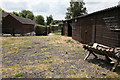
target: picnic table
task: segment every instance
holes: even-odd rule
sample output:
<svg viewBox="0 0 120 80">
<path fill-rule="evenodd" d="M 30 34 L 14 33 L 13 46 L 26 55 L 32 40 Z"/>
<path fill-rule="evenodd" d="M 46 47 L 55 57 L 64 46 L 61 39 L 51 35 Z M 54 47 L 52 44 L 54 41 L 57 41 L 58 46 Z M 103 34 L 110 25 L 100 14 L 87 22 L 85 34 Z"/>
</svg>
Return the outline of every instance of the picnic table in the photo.
<svg viewBox="0 0 120 80">
<path fill-rule="evenodd" d="M 82 46 L 84 47 L 83 48 L 89 52 L 85 58 L 83 59 L 86 60 L 87 60 L 91 53 L 92 54 L 96 57 L 94 58 L 98 58 L 96 54 L 102 55 L 106 57 L 106 58 L 110 63 L 114 63 L 113 62 L 110 58 L 112 58 L 116 60 L 116 61 L 112 69 L 112 71 L 116 71 L 115 70 L 118 66 L 120 62 L 120 48 L 111 48 L 107 46 L 102 45 L 102 44 L 95 43 L 91 46 L 86 44 Z"/>
</svg>

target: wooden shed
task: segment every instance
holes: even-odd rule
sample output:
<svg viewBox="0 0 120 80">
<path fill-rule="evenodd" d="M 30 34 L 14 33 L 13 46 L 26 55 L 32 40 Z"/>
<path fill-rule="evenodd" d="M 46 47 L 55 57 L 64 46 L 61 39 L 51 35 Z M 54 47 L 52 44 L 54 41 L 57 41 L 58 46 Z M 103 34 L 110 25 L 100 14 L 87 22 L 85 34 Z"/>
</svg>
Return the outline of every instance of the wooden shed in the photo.
<svg viewBox="0 0 120 80">
<path fill-rule="evenodd" d="M 62 34 L 64 35 L 72 37 L 72 20 L 66 20 L 64 21 L 63 22 L 63 26 L 62 31 L 63 29 Z"/>
<path fill-rule="evenodd" d="M 18 34 L 22 34 L 29 33 L 33 31 L 34 31 L 34 25 L 37 24 L 33 21 L 29 19 L 21 17 L 11 14 L 7 13 L 3 13 L 3 17 L 1 18 L 3 18 L 2 23 L 2 33 L 5 34 L 12 34 L 13 35 Z"/>
<path fill-rule="evenodd" d="M 109 8 L 99 11 L 89 14 L 82 16 L 72 19 L 64 21 L 64 29 L 65 35 L 68 35 L 68 28 L 69 28 L 68 24 L 72 23 L 72 38 L 82 43 L 87 44 L 93 43 L 97 43 L 112 47 L 120 47 L 120 6 L 117 6 Z"/>
</svg>

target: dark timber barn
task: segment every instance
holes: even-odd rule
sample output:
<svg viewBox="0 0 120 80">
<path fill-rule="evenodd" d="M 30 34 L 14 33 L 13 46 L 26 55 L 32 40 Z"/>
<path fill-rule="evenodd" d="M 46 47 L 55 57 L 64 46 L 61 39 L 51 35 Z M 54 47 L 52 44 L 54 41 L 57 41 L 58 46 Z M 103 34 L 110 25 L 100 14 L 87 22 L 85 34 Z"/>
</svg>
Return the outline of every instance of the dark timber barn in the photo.
<svg viewBox="0 0 120 80">
<path fill-rule="evenodd" d="M 11 35 L 19 34 L 23 34 L 32 32 L 34 29 L 35 22 L 29 19 L 21 17 L 11 14 L 7 13 L 3 13 L 2 16 L 3 20 L 2 21 L 2 33 L 5 34 L 13 34 Z"/>
<path fill-rule="evenodd" d="M 75 18 L 69 20 L 65 20 L 64 22 L 64 26 L 63 31 L 64 35 L 71 36 L 72 36 L 72 38 L 84 44 L 97 43 L 112 47 L 120 47 L 120 6 L 117 6 L 109 8 L 99 11 L 89 14 Z"/>
</svg>

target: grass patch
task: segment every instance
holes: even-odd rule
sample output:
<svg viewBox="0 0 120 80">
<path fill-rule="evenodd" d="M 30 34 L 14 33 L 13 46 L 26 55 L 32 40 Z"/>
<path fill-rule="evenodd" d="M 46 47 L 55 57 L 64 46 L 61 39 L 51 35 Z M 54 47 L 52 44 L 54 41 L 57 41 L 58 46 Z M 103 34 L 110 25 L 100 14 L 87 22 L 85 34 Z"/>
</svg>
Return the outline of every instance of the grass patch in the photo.
<svg viewBox="0 0 120 80">
<path fill-rule="evenodd" d="M 33 48 L 33 46 L 21 46 L 17 47 L 20 49 L 24 48 L 29 49 Z"/>
<path fill-rule="evenodd" d="M 77 72 L 75 70 L 71 69 L 69 69 L 68 72 L 71 76 L 71 74 L 76 74 Z"/>
<path fill-rule="evenodd" d="M 53 33 L 56 35 L 61 35 L 61 32 L 55 32 L 57 33 Z"/>
<path fill-rule="evenodd" d="M 2 37 L 2 45 L 9 45 L 9 44 L 19 43 L 19 44 L 22 44 L 22 43 L 19 43 L 19 42 L 22 42 L 30 38 L 29 37 Z M 24 43 L 23 44 L 24 44 Z"/>
<path fill-rule="evenodd" d="M 79 54 L 82 55 L 86 54 L 87 53 L 83 52 L 81 53 Z"/>
<path fill-rule="evenodd" d="M 82 72 L 85 72 L 85 70 L 83 69 L 79 70 Z"/>
<path fill-rule="evenodd" d="M 22 72 L 20 73 L 18 73 L 14 75 L 15 78 L 20 77 L 21 77 L 25 74 Z"/>
<path fill-rule="evenodd" d="M 66 43 L 75 43 L 71 40 L 67 40 Z"/>
<path fill-rule="evenodd" d="M 46 64 L 48 62 L 40 62 L 40 64 Z"/>
<path fill-rule="evenodd" d="M 54 61 L 50 60 L 49 63 L 52 63 Z"/>
</svg>

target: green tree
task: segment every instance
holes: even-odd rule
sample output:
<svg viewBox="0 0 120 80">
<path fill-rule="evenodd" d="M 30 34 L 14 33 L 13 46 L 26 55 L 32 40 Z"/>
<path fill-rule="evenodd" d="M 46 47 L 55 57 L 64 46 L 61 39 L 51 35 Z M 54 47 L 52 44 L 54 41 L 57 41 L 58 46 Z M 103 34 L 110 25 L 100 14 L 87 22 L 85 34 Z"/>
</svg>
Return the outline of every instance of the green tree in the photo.
<svg viewBox="0 0 120 80">
<path fill-rule="evenodd" d="M 55 25 L 56 24 L 55 21 L 53 21 L 49 24 L 51 25 Z"/>
<path fill-rule="evenodd" d="M 49 25 L 53 20 L 53 19 L 52 15 L 48 16 L 47 15 L 47 19 L 46 22 L 47 20 L 47 25 Z"/>
<path fill-rule="evenodd" d="M 44 25 L 45 24 L 44 19 L 45 18 L 41 15 L 39 15 L 35 17 L 34 20 L 37 24 Z"/>
<path fill-rule="evenodd" d="M 34 15 L 32 11 L 27 10 L 23 10 L 19 13 L 21 17 L 28 18 L 32 20 L 34 19 Z"/>
<path fill-rule="evenodd" d="M 14 11 L 11 13 L 17 16 L 19 16 L 19 13 L 18 13 Z"/>
<path fill-rule="evenodd" d="M 67 8 L 66 16 L 65 19 L 69 19 L 80 16 L 88 13 L 87 12 L 86 7 L 84 7 L 85 3 L 82 1 L 80 2 L 70 2 L 70 7 Z"/>
<path fill-rule="evenodd" d="M 0 11 L 4 13 L 6 13 L 6 11 L 0 8 Z"/>
<path fill-rule="evenodd" d="M 28 18 L 32 20 L 34 19 L 34 15 L 30 13 L 31 14 L 29 14 L 25 17 Z"/>
</svg>

